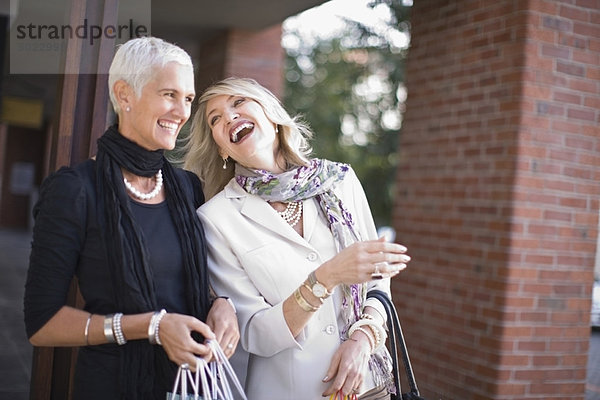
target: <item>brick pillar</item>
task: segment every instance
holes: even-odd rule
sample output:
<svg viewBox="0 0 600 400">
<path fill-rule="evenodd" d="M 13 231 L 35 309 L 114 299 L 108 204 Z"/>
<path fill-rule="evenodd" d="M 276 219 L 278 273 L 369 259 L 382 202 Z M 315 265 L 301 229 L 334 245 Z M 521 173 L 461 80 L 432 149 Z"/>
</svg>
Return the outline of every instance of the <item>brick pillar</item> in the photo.
<svg viewBox="0 0 600 400">
<path fill-rule="evenodd" d="M 200 52 L 199 59 L 195 63 L 197 67 L 197 90 L 202 90 L 215 81 L 222 79 L 229 76 L 248 77 L 255 79 L 264 86 L 271 90 L 279 99 L 283 95 L 284 81 L 283 71 L 284 63 L 284 52 L 281 46 L 281 37 L 282 31 L 281 24 L 276 25 L 259 31 L 241 30 L 232 29 L 224 32 L 203 44 Z"/>
<path fill-rule="evenodd" d="M 600 0 L 560 1 L 464 1 L 432 0 L 414 2 L 412 13 L 412 36 L 407 67 L 408 101 L 401 135 L 394 221 L 399 241 L 408 246 L 413 259 L 408 269 L 393 281 L 393 293 L 405 330 L 417 380 L 425 397 L 432 399 L 544 399 L 584 399 L 590 327 L 590 301 L 598 223 L 600 177 Z"/>
</svg>

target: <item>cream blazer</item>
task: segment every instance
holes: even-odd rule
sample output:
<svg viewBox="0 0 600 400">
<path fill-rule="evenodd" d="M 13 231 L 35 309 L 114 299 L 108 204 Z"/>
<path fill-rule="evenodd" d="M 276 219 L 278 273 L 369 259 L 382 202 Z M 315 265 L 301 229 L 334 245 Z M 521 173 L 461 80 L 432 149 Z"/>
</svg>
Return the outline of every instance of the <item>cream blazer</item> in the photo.
<svg viewBox="0 0 600 400">
<path fill-rule="evenodd" d="M 248 194 L 232 179 L 222 191 L 198 209 L 206 234 L 208 246 L 208 261 L 211 283 L 217 295 L 229 296 L 235 304 L 241 332 L 240 345 L 247 354 L 247 371 L 243 371 L 244 365 L 236 365 L 238 376 L 246 377 L 245 388 L 249 400 L 322 400 L 321 394 L 329 385 L 322 382 L 334 353 L 343 339 L 340 332 L 344 325 L 340 313 L 342 296 L 337 287 L 296 338 L 292 336 L 284 318 L 282 304 L 304 281 L 309 273 L 336 254 L 334 239 L 315 199 L 305 199 L 303 221 L 304 237 L 302 237 L 280 217 L 272 207 L 258 196 Z M 363 240 L 376 239 L 376 230 L 364 191 L 352 169 L 335 190 L 350 212 Z M 389 278 L 368 284 L 389 293 Z M 368 305 L 373 306 L 385 317 L 385 311 L 377 300 L 368 299 Z M 361 393 L 375 386 L 368 372 Z"/>
</svg>

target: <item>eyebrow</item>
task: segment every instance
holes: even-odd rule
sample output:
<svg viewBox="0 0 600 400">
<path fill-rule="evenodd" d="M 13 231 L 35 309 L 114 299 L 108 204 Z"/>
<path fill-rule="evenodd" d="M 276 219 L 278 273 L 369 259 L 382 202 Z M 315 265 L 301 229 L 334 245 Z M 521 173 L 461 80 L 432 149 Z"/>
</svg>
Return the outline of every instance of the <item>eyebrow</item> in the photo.
<svg viewBox="0 0 600 400">
<path fill-rule="evenodd" d="M 165 87 L 167 88 L 163 88 L 157 90 L 160 92 L 168 92 L 183 93 L 179 90 L 174 88 Z M 191 92 L 186 95 L 186 96 L 190 96 L 195 97 L 196 95 L 196 93 L 195 92 Z"/>
<path fill-rule="evenodd" d="M 216 111 L 215 109 L 210 110 L 212 111 L 207 112 L 207 118 L 211 116 L 210 115 Z M 236 97 L 236 95 L 230 95 L 227 99 L 228 101 L 232 98 Z"/>
</svg>

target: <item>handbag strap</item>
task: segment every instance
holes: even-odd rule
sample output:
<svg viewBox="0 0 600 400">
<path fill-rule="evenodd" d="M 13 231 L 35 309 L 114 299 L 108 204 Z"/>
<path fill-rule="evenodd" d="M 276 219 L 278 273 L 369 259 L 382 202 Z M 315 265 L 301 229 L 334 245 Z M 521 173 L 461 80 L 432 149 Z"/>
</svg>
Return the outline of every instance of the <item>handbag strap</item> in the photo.
<svg viewBox="0 0 600 400">
<path fill-rule="evenodd" d="M 399 345 L 406 374 L 411 394 L 418 396 L 420 395 L 415 379 L 400 323 L 396 309 L 394 304 L 386 293 L 378 289 L 374 289 L 367 292 L 367 298 L 376 298 L 384 306 L 387 316 L 387 324 L 389 332 L 389 339 L 394 370 L 395 372 L 394 376 L 398 398 L 401 398 L 399 373 L 397 355 L 397 345 Z"/>
</svg>

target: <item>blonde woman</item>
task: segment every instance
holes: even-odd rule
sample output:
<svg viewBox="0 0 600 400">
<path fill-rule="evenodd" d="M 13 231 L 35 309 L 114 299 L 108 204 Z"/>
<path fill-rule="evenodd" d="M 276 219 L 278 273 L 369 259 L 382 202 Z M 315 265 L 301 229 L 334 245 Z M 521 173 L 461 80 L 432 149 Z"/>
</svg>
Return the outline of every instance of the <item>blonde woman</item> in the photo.
<svg viewBox="0 0 600 400">
<path fill-rule="evenodd" d="M 389 357 L 385 349 L 384 310 L 377 300 L 365 300 L 367 291 L 376 288 L 389 293 L 390 278 L 399 273 L 410 259 L 404 246 L 378 239 L 367 201 L 360 183 L 350 166 L 326 160 L 311 158 L 308 140 L 312 134 L 307 126 L 288 115 L 276 97 L 253 79 L 228 78 L 208 88 L 200 97 L 187 148 L 185 167 L 197 173 L 203 182 L 208 201 L 197 210 L 206 231 L 209 249 L 208 258 L 211 281 L 217 291 L 231 297 L 236 305 L 243 349 L 249 354 L 246 387 L 248 398 L 258 400 L 277 399 L 312 400 L 340 392 L 345 395 L 353 393 L 364 399 L 387 399 L 390 379 Z"/>
</svg>

